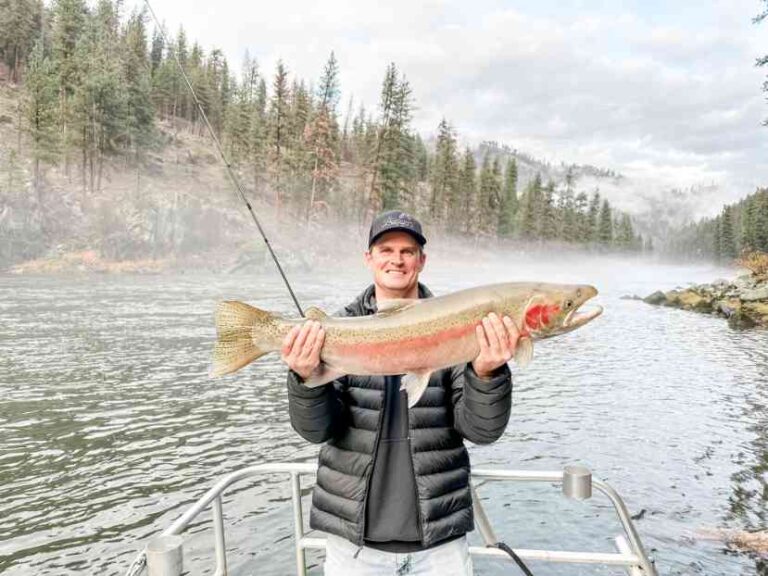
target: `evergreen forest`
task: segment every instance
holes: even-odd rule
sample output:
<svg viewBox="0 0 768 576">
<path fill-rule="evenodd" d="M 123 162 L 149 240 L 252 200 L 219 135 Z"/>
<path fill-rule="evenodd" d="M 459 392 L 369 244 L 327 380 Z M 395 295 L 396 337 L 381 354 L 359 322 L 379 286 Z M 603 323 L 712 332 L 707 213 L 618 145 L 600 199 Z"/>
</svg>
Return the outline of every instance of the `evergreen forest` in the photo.
<svg viewBox="0 0 768 576">
<path fill-rule="evenodd" d="M 601 251 L 641 252 L 652 250 L 651 241 L 640 236 L 633 218 L 612 206 L 598 189 L 582 190 L 573 168 L 556 182 L 539 174 L 525 180 L 519 177 L 517 153 L 490 143 L 472 147 L 462 144 L 458 130 L 445 118 L 431 134 L 421 135 L 412 127 L 417 101 L 406 75 L 392 62 L 383 72 L 379 102 L 372 104 L 341 100 L 340 65 L 332 51 L 315 79 L 297 78 L 283 61 L 266 71 L 248 54 L 235 71 L 219 49 L 205 49 L 180 29 L 166 39 L 159 29 L 152 29 L 146 11 L 124 13 L 120 0 L 55 0 L 47 5 L 38 0 L 0 0 L 0 87 L 7 106 L 0 110 L 2 168 L 0 172 L 0 263 L 6 264 L 42 256 L 56 247 L 90 247 L 111 258 L 156 257 L 199 249 L 232 233 L 231 219 L 218 208 L 237 203 L 231 187 L 221 182 L 194 197 L 168 189 L 151 192 L 152 177 L 169 169 L 168 150 L 174 149 L 176 163 L 187 163 L 187 173 L 203 164 L 216 165 L 213 143 L 206 130 L 204 112 L 248 197 L 275 221 L 302 226 L 337 220 L 364 226 L 378 210 L 400 208 L 414 212 L 432 230 L 469 238 L 588 248 Z M 183 67 L 199 100 L 198 107 L 178 67 Z M 183 148 L 188 144 L 208 149 L 203 157 Z M 118 175 L 130 175 L 131 186 L 116 184 Z M 717 253 L 732 252 L 726 240 Z"/>
</svg>

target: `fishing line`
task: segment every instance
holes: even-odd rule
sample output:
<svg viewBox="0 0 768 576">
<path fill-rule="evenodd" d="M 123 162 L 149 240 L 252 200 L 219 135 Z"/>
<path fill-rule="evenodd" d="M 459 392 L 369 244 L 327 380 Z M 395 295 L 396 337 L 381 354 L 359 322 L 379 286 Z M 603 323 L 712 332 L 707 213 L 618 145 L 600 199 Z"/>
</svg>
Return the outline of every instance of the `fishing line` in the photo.
<svg viewBox="0 0 768 576">
<path fill-rule="evenodd" d="M 176 50 L 171 50 L 173 57 L 182 76 L 191 94 L 199 112 L 221 158 L 225 165 L 228 174 L 242 200 L 245 204 L 262 237 L 300 315 L 304 318 L 304 313 L 269 241 L 243 190 L 241 183 L 237 178 L 216 134 L 211 125 L 199 99 L 178 57 Z M 143 0 L 147 7 L 163 40 L 165 46 L 170 46 L 163 27 L 148 0 Z"/>
</svg>

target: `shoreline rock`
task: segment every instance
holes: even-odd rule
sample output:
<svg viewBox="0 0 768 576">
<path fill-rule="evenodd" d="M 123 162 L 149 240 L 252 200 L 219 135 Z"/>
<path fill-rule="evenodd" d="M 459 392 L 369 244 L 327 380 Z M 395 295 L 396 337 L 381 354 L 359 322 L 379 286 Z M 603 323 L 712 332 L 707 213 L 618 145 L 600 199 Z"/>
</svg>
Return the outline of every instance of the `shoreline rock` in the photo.
<svg viewBox="0 0 768 576">
<path fill-rule="evenodd" d="M 667 292 L 657 291 L 645 297 L 643 301 L 649 304 L 669 307 L 713 315 L 727 319 L 730 326 L 735 329 L 747 329 L 755 327 L 768 327 L 768 278 L 759 277 L 746 273 L 732 281 L 719 279 L 710 284 L 693 285 L 687 288 L 678 288 Z"/>
</svg>

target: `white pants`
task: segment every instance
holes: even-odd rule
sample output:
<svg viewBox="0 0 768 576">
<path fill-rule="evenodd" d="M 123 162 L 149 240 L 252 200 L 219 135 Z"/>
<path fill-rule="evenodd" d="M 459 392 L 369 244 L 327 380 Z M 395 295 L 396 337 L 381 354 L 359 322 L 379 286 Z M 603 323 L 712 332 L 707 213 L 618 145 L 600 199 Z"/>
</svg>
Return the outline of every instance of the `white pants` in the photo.
<svg viewBox="0 0 768 576">
<path fill-rule="evenodd" d="M 473 576 L 473 570 L 466 537 L 462 537 L 447 543 L 426 550 L 409 553 L 398 553 L 386 552 L 368 547 L 361 548 L 345 539 L 332 535 L 328 535 L 324 568 L 324 576 Z"/>
</svg>

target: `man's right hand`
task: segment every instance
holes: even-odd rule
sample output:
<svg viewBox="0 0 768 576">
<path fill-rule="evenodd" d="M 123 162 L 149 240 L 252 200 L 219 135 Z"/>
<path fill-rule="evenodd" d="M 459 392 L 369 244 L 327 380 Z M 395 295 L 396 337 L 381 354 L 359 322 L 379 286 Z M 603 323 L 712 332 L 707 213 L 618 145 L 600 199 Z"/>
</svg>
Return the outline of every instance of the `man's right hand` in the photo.
<svg viewBox="0 0 768 576">
<path fill-rule="evenodd" d="M 292 370 L 298 374 L 303 380 L 307 380 L 320 364 L 320 352 L 324 342 L 325 332 L 320 323 L 316 321 L 310 320 L 303 324 L 294 326 L 288 333 L 282 342 L 281 358 L 288 366 Z"/>
</svg>

